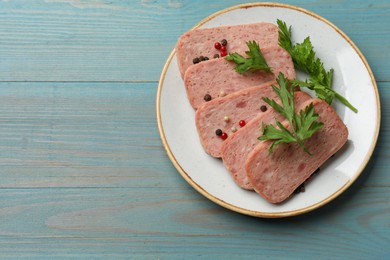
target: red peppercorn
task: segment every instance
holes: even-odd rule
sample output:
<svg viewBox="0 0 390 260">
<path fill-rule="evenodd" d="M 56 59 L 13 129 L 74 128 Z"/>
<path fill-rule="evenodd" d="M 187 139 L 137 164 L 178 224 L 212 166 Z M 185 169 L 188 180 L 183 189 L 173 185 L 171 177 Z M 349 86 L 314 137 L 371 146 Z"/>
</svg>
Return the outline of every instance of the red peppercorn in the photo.
<svg viewBox="0 0 390 260">
<path fill-rule="evenodd" d="M 221 46 L 220 49 L 221 52 L 226 52 L 227 51 L 226 46 Z"/>
<path fill-rule="evenodd" d="M 214 45 L 215 49 L 219 50 L 220 48 L 221 50 L 221 46 L 222 46 L 220 42 L 215 42 Z"/>
<path fill-rule="evenodd" d="M 245 126 L 246 122 L 244 120 L 240 120 L 239 123 L 240 127 L 241 127 Z"/>
<path fill-rule="evenodd" d="M 221 137 L 220 135 L 221 139 L 225 140 L 226 139 L 227 139 L 228 136 L 227 133 L 222 133 Z"/>
<path fill-rule="evenodd" d="M 223 57 L 227 56 L 227 51 L 221 51 L 220 55 L 221 53 L 221 57 Z"/>
</svg>

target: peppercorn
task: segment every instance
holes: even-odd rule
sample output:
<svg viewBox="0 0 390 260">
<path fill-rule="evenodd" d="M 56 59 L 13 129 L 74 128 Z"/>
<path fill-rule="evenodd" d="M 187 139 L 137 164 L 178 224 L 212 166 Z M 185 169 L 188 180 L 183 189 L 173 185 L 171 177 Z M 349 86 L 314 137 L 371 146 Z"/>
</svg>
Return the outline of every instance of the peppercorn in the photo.
<svg viewBox="0 0 390 260">
<path fill-rule="evenodd" d="M 221 46 L 220 52 L 221 51 L 222 52 L 226 52 L 227 50 L 226 46 Z"/>
<path fill-rule="evenodd" d="M 199 56 L 199 60 L 202 61 L 204 61 L 204 56 Z"/>
<path fill-rule="evenodd" d="M 227 56 L 227 51 L 221 51 L 220 55 L 221 53 L 221 57 L 223 57 Z"/>
<path fill-rule="evenodd" d="M 206 101 L 209 101 L 213 98 L 208 94 L 207 93 L 204 97 L 205 102 Z"/>
<path fill-rule="evenodd" d="M 219 54 L 214 54 L 213 58 L 214 57 L 215 58 L 219 58 L 220 57 Z"/>
<path fill-rule="evenodd" d="M 215 133 L 217 136 L 221 136 L 223 132 L 222 131 L 221 129 L 217 129 L 215 132 Z"/>
<path fill-rule="evenodd" d="M 260 108 L 261 111 L 263 112 L 267 111 L 267 107 L 264 105 L 263 104 Z"/>
<path fill-rule="evenodd" d="M 227 139 L 228 136 L 227 133 L 222 133 L 221 138 L 222 139 L 224 140 Z"/>
<path fill-rule="evenodd" d="M 296 194 L 301 193 L 299 192 L 304 192 L 305 191 L 305 187 L 303 182 L 302 184 L 295 189 L 293 193 Z"/>
<path fill-rule="evenodd" d="M 222 46 L 226 46 L 227 45 L 227 41 L 228 40 L 225 39 L 221 40 L 221 44 Z"/>
<path fill-rule="evenodd" d="M 219 42 L 215 42 L 214 45 L 215 49 L 219 50 L 221 47 L 221 43 Z"/>
<path fill-rule="evenodd" d="M 200 59 L 197 57 L 193 59 L 193 64 L 196 64 L 200 62 Z"/>
<path fill-rule="evenodd" d="M 204 61 L 206 61 L 210 59 L 206 56 L 205 58 L 204 56 Z"/>
<path fill-rule="evenodd" d="M 244 127 L 246 124 L 245 120 L 240 120 L 239 123 L 240 127 Z"/>
</svg>

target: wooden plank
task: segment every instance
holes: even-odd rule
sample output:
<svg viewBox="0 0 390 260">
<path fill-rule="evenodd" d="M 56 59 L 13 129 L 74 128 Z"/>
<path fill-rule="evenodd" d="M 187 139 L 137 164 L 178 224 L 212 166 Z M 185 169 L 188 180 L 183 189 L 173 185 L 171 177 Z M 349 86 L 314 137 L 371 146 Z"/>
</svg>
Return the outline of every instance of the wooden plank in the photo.
<svg viewBox="0 0 390 260">
<path fill-rule="evenodd" d="M 315 212 L 294 218 L 269 220 L 253 218 L 234 213 L 219 207 L 187 189 L 173 189 L 168 192 L 164 189 L 135 188 L 67 189 L 0 189 L 0 249 L 2 258 L 17 257 L 88 257 L 111 258 L 122 257 L 134 259 L 186 259 L 198 256 L 203 259 L 227 259 L 243 257 L 250 259 L 260 257 L 264 258 L 325 259 L 384 259 L 390 254 L 388 228 L 390 217 L 388 202 L 390 198 L 390 188 L 365 188 L 350 190 L 337 200 Z"/>
<path fill-rule="evenodd" d="M 177 184 L 178 173 L 169 160 L 162 146 L 156 123 L 155 106 L 156 83 L 23 83 L 0 83 L 0 167 L 0 188 L 79 187 L 148 187 L 152 186 L 173 187 Z M 364 173 L 370 175 L 365 185 L 372 186 L 390 185 L 388 175 L 389 161 L 389 124 L 390 106 L 389 102 L 383 102 L 382 133 L 373 159 Z M 388 100 L 390 96 L 390 83 L 379 83 L 382 100 Z"/>
<path fill-rule="evenodd" d="M 145 185 L 156 182 L 153 178 L 161 171 L 173 169 L 163 150 L 157 128 L 155 112 L 155 92 L 156 83 L 121 83 L 117 84 L 99 83 L 76 83 L 72 84 L 50 83 L 0 83 L 0 131 L 2 135 L 0 139 L 0 162 L 2 179 L 0 187 L 59 187 L 134 186 L 138 179 L 143 179 Z"/>
<path fill-rule="evenodd" d="M 212 5 L 207 1 L 112 1 L 38 0 L 27 0 L 23 1 L 0 1 L 0 81 L 154 81 L 158 79 L 166 59 L 173 48 L 178 37 L 208 15 L 225 8 L 238 4 L 236 0 L 213 1 Z M 376 76 L 378 81 L 389 81 L 390 69 L 388 65 L 390 44 L 390 8 L 387 0 L 375 1 L 356 1 L 352 3 L 347 1 L 322 1 L 314 3 L 306 0 L 288 2 L 318 13 L 337 25 L 348 34 L 366 56 Z"/>
</svg>

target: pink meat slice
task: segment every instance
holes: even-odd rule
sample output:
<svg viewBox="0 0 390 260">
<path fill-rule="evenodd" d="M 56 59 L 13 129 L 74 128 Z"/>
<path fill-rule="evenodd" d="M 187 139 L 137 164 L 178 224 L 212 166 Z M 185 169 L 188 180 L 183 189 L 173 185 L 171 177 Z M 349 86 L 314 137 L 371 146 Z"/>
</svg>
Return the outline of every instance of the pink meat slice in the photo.
<svg viewBox="0 0 390 260">
<path fill-rule="evenodd" d="M 220 51 L 214 48 L 214 43 L 219 42 L 223 39 L 227 39 L 227 52 L 233 52 L 244 53 L 247 49 L 246 42 L 255 40 L 262 47 L 273 45 L 278 45 L 278 30 L 277 26 L 271 23 L 255 23 L 251 24 L 246 24 L 230 26 L 224 26 L 213 28 L 204 28 L 191 30 L 183 34 L 179 39 L 176 46 L 176 53 L 179 69 L 183 79 L 185 72 L 189 66 L 193 65 L 193 59 L 200 56 L 204 56 L 212 59 L 215 54 L 220 54 Z"/>
<path fill-rule="evenodd" d="M 272 68 L 272 72 L 261 71 L 247 72 L 242 75 L 235 71 L 235 63 L 224 59 L 215 59 L 199 63 L 189 67 L 186 72 L 184 78 L 184 82 L 186 89 L 188 98 L 192 106 L 196 109 L 205 102 L 204 97 L 207 93 L 213 98 L 220 97 L 237 91 L 246 88 L 262 84 L 273 80 L 282 72 L 288 79 L 295 79 L 295 71 L 293 62 L 289 52 L 278 46 L 271 46 L 261 49 L 263 55 L 268 65 Z"/>
<path fill-rule="evenodd" d="M 260 113 L 260 107 L 267 104 L 263 101 L 262 97 L 267 97 L 272 99 L 279 100 L 278 96 L 272 88 L 271 85 L 276 85 L 275 80 L 261 85 L 245 89 L 231 94 L 221 98 L 215 99 L 205 103 L 196 111 L 195 118 L 196 125 L 201 143 L 206 152 L 212 156 L 217 158 L 221 157 L 221 151 L 220 149 L 224 141 L 221 137 L 216 135 L 216 130 L 220 129 L 229 136 L 232 134 L 232 127 L 240 128 L 239 121 L 243 120 L 248 122 Z M 229 120 L 224 120 L 226 116 Z"/>
<path fill-rule="evenodd" d="M 276 119 L 283 122 L 286 119 L 271 107 L 267 105 L 267 110 L 264 112 L 259 114 L 245 125 L 245 126 L 232 135 L 228 139 L 224 141 L 221 147 L 221 156 L 225 166 L 232 176 L 235 182 L 242 188 L 252 190 L 253 188 L 252 184 L 250 183 L 245 170 L 245 164 L 248 154 L 261 142 L 257 139 L 261 134 L 260 130 L 263 124 L 269 124 L 274 123 Z M 298 111 L 305 107 L 301 107 L 303 103 L 308 100 L 312 100 L 311 96 L 304 92 L 299 91 L 294 94 L 296 110 Z"/>
<path fill-rule="evenodd" d="M 315 101 L 309 101 L 307 103 L 313 102 L 315 112 L 319 114 L 319 120 L 324 123 L 324 127 L 304 142 L 305 145 L 312 155 L 307 154 L 298 144 L 283 144 L 276 147 L 270 155 L 268 150 L 272 142 L 263 142 L 255 147 L 252 152 L 248 155 L 245 166 L 248 177 L 256 192 L 268 201 L 272 203 L 281 203 L 291 196 L 295 189 L 311 176 L 318 168 L 334 154 L 347 142 L 348 134 L 348 129 L 332 107 L 324 101 L 316 99 Z M 286 127 L 289 124 L 284 123 Z"/>
</svg>

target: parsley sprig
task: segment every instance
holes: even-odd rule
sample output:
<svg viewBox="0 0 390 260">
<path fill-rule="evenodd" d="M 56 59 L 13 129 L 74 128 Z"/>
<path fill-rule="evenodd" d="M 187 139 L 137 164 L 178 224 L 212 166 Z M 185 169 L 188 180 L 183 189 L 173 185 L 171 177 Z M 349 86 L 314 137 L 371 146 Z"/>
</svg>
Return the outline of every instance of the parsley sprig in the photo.
<svg viewBox="0 0 390 260">
<path fill-rule="evenodd" d="M 249 49 L 250 50 L 245 52 L 248 56 L 248 58 L 246 58 L 236 52 L 235 53 L 231 53 L 227 56 L 224 58 L 229 61 L 233 61 L 237 64 L 235 69 L 238 73 L 243 74 L 248 71 L 251 70 L 260 70 L 271 71 L 271 69 L 267 64 L 265 59 L 262 54 L 260 50 L 259 44 L 254 41 L 250 41 L 246 43 Z"/>
<path fill-rule="evenodd" d="M 290 130 L 283 126 L 283 125 L 280 121 L 276 120 L 276 127 L 271 124 L 262 126 L 262 134 L 258 139 L 262 141 L 271 140 L 273 142 L 269 149 L 270 154 L 277 145 L 284 143 L 296 143 L 306 151 L 309 155 L 310 153 L 304 145 L 303 141 L 312 136 L 312 135 L 323 127 L 323 123 L 318 121 L 318 114 L 315 114 L 313 102 L 302 111 L 301 109 L 299 113 L 295 112 L 294 95 L 294 86 L 290 85 L 290 81 L 281 73 L 279 73 L 277 80 L 279 87 L 274 85 L 272 87 L 279 97 L 281 101 L 282 105 L 279 105 L 275 100 L 265 97 L 262 99 L 287 119 L 290 125 Z"/>
<path fill-rule="evenodd" d="M 291 26 L 287 27 L 286 23 L 278 19 L 277 22 L 279 29 L 279 45 L 289 52 L 297 69 L 307 73 L 309 75 L 309 79 L 304 81 L 300 80 L 295 80 L 291 82 L 296 86 L 305 87 L 316 92 L 317 97 L 324 100 L 330 105 L 333 101 L 336 98 L 357 114 L 358 111 L 348 100 L 334 90 L 332 87 L 333 74 L 334 70 L 332 68 L 328 71 L 325 69 L 323 64 L 319 58 L 317 57 L 309 37 L 306 37 L 302 43 L 293 44 L 291 38 Z"/>
</svg>

